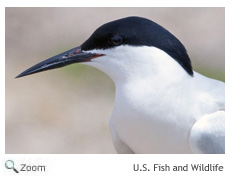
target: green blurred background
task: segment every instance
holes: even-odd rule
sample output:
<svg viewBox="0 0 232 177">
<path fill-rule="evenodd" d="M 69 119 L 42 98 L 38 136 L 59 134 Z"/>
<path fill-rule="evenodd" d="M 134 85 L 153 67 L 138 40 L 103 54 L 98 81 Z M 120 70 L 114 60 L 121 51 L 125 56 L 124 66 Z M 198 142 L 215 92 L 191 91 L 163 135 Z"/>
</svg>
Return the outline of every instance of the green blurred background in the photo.
<svg viewBox="0 0 232 177">
<path fill-rule="evenodd" d="M 41 73 L 17 79 L 13 78 L 26 69 L 43 60 L 59 53 L 80 45 L 86 40 L 97 27 L 107 22 L 124 17 L 131 16 L 140 16 L 148 18 L 158 23 L 167 29 L 177 37 L 185 46 L 192 61 L 194 70 L 199 72 L 207 76 L 224 81 L 225 77 L 225 9 L 223 8 L 6 8 L 6 24 L 5 28 L 6 32 L 6 106 L 6 153 L 101 153 L 116 153 L 113 146 L 109 129 L 109 120 L 114 102 L 114 85 L 110 78 L 102 72 L 90 67 L 79 64 L 75 64 L 61 69 Z"/>
</svg>

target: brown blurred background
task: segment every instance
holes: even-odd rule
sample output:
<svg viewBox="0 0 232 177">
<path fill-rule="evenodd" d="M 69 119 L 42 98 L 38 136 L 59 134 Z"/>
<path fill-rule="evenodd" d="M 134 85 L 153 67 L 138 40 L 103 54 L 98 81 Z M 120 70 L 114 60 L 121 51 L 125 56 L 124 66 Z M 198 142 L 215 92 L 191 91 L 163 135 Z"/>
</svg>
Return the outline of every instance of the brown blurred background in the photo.
<svg viewBox="0 0 232 177">
<path fill-rule="evenodd" d="M 163 26 L 176 36 L 186 47 L 191 58 L 194 70 L 210 77 L 224 81 L 225 78 L 224 73 L 225 64 L 224 60 L 225 42 L 225 8 L 6 8 L 6 100 L 6 120 L 5 124 L 6 128 L 6 153 L 116 153 L 113 146 L 109 129 L 109 120 L 114 102 L 114 85 L 110 78 L 102 72 L 90 67 L 79 64 L 76 64 L 63 68 L 16 79 L 14 77 L 31 66 L 47 58 L 82 44 L 91 34 L 97 27 L 109 21 L 129 16 L 140 16 L 148 18 Z"/>
</svg>

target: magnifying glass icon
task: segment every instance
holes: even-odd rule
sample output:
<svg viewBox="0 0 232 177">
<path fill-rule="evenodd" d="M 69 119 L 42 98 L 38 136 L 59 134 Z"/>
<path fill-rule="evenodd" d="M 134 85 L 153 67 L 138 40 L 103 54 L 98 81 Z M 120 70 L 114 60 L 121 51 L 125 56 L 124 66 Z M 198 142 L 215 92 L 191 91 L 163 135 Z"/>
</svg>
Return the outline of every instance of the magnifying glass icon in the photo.
<svg viewBox="0 0 232 177">
<path fill-rule="evenodd" d="M 14 164 L 14 161 L 12 160 L 7 160 L 5 163 L 5 167 L 8 169 L 13 169 L 16 173 L 20 173 L 19 172 L 16 168 L 15 170 Z"/>
</svg>

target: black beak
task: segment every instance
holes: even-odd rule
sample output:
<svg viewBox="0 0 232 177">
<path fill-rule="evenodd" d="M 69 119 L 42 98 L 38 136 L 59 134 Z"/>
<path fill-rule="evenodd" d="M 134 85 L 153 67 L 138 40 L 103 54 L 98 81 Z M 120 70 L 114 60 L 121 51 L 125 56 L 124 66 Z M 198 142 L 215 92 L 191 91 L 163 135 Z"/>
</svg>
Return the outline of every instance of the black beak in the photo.
<svg viewBox="0 0 232 177">
<path fill-rule="evenodd" d="M 91 59 L 99 57 L 104 55 L 105 54 L 100 54 L 85 52 L 82 51 L 80 47 L 77 47 L 72 49 L 57 55 L 41 62 L 37 64 L 26 70 L 17 76 L 15 77 L 17 78 L 32 74 L 44 71 L 58 68 L 75 63 L 91 61 Z"/>
</svg>

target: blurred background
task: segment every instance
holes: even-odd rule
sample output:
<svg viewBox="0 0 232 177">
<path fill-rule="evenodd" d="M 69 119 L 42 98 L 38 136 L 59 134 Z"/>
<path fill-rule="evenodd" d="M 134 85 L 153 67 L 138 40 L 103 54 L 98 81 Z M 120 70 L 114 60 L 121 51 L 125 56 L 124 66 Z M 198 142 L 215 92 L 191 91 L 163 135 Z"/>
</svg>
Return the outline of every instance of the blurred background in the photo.
<svg viewBox="0 0 232 177">
<path fill-rule="evenodd" d="M 148 18 L 156 22 L 167 29 L 179 39 L 185 46 L 192 61 L 194 70 L 209 77 L 224 81 L 225 63 L 225 8 L 6 8 L 6 21 L 5 29 L 6 35 L 5 39 L 6 45 L 6 71 L 5 105 L 6 112 L 5 123 L 6 129 L 5 136 L 5 153 L 14 154 L 28 153 L 32 154 L 41 153 L 61 153 L 65 154 L 72 153 L 116 153 L 112 143 L 109 127 L 109 118 L 113 109 L 114 99 L 114 85 L 110 78 L 102 72 L 90 67 L 79 64 L 75 64 L 59 69 L 41 73 L 17 79 L 14 78 L 20 73 L 35 64 L 57 54 L 82 44 L 92 33 L 96 28 L 105 23 L 113 20 L 129 16 L 140 16 Z"/>
</svg>

